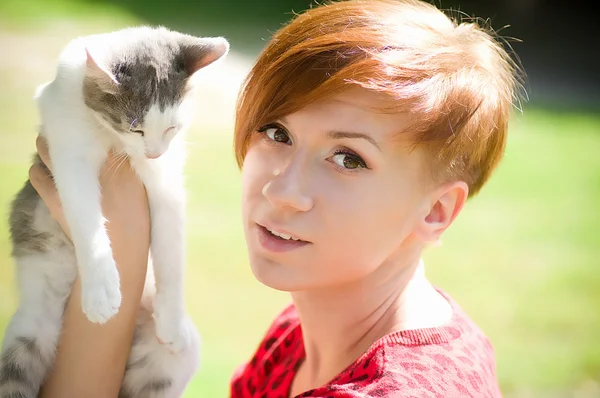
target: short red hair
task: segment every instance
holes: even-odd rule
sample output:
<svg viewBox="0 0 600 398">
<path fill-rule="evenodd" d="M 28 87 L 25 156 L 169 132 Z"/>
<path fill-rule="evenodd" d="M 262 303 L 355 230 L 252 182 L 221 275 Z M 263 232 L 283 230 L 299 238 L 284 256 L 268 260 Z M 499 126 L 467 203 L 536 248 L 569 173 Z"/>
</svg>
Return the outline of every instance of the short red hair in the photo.
<svg viewBox="0 0 600 398">
<path fill-rule="evenodd" d="M 235 150 L 238 166 L 242 166 L 252 133 L 262 125 L 297 111 L 312 102 L 334 95 L 343 89 L 356 86 L 384 94 L 385 103 L 380 104 L 385 112 L 406 112 L 416 116 L 409 131 L 398 132 L 416 146 L 422 146 L 428 152 L 429 166 L 434 181 L 461 180 L 469 184 L 469 196 L 478 192 L 502 157 L 506 141 L 508 120 L 519 83 L 519 69 L 492 32 L 473 22 L 456 22 L 432 5 L 418 0 L 348 0 L 318 6 L 299 15 L 276 33 L 259 57 L 241 89 L 237 109 L 235 129 Z"/>
</svg>

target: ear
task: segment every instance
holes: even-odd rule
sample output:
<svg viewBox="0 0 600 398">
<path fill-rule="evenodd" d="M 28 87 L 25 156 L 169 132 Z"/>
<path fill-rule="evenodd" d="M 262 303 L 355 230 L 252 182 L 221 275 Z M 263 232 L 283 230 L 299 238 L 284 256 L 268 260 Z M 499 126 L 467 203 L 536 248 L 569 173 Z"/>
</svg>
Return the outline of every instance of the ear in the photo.
<svg viewBox="0 0 600 398">
<path fill-rule="evenodd" d="M 443 185 L 433 193 L 431 204 L 428 212 L 418 223 L 415 233 L 420 239 L 426 242 L 437 242 L 442 234 L 452 223 L 463 207 L 468 197 L 468 185 L 463 181 L 458 181 L 449 183 Z"/>
<path fill-rule="evenodd" d="M 230 47 L 228 42 L 225 38 L 219 37 L 213 38 L 194 38 L 188 41 L 182 46 L 185 68 L 190 76 L 202 68 L 207 66 L 219 59 L 228 53 Z"/>
<path fill-rule="evenodd" d="M 103 91 L 113 94 L 117 94 L 119 84 L 113 74 L 100 64 L 96 60 L 87 47 L 86 48 L 86 76 L 94 80 Z"/>
</svg>

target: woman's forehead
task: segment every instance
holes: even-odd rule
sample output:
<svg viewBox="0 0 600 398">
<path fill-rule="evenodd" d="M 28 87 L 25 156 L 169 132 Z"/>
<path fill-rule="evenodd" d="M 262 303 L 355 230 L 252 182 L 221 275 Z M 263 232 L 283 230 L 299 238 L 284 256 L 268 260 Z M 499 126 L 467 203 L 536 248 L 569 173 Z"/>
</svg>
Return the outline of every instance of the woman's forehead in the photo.
<svg viewBox="0 0 600 398">
<path fill-rule="evenodd" d="M 398 133 L 406 129 L 410 124 L 411 116 L 405 113 L 385 113 L 380 110 L 384 100 L 381 95 L 361 88 L 347 90 L 328 98 L 314 102 L 295 112 L 282 118 L 282 122 L 292 128 L 296 126 L 300 128 L 304 126 L 314 128 L 313 124 L 318 124 L 320 129 L 328 130 L 353 131 L 380 136 Z"/>
</svg>

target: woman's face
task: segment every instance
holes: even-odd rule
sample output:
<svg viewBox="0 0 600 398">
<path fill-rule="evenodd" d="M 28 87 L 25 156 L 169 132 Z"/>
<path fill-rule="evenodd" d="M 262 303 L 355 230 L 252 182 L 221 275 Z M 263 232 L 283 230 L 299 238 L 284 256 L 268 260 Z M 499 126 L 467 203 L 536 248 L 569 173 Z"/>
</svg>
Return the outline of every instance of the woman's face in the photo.
<svg viewBox="0 0 600 398">
<path fill-rule="evenodd" d="M 408 126 L 407 115 L 374 113 L 366 107 L 376 105 L 374 94 L 358 89 L 353 89 L 331 99 L 312 104 L 280 120 L 274 120 L 253 133 L 242 171 L 243 197 L 243 219 L 250 264 L 254 274 L 261 282 L 275 289 L 291 291 L 328 287 L 359 280 L 375 270 L 399 252 L 419 221 L 428 213 L 429 205 L 423 182 L 426 177 L 422 152 L 399 146 L 398 138 L 393 136 Z"/>
</svg>

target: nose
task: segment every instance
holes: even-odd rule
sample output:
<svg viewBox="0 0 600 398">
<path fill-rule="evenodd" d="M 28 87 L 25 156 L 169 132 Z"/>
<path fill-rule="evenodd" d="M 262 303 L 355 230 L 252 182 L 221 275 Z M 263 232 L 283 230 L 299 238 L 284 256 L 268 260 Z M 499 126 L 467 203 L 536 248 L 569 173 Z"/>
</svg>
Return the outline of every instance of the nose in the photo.
<svg viewBox="0 0 600 398">
<path fill-rule="evenodd" d="M 162 154 L 163 153 L 146 153 L 146 157 L 149 159 L 155 159 L 159 158 Z"/>
<path fill-rule="evenodd" d="M 309 211 L 313 206 L 313 199 L 305 193 L 302 187 L 302 182 L 306 175 L 306 167 L 299 161 L 289 163 L 284 170 L 278 169 L 274 170 L 272 178 L 264 185 L 262 193 L 274 207 L 284 208 L 285 207 L 304 212 Z"/>
</svg>

